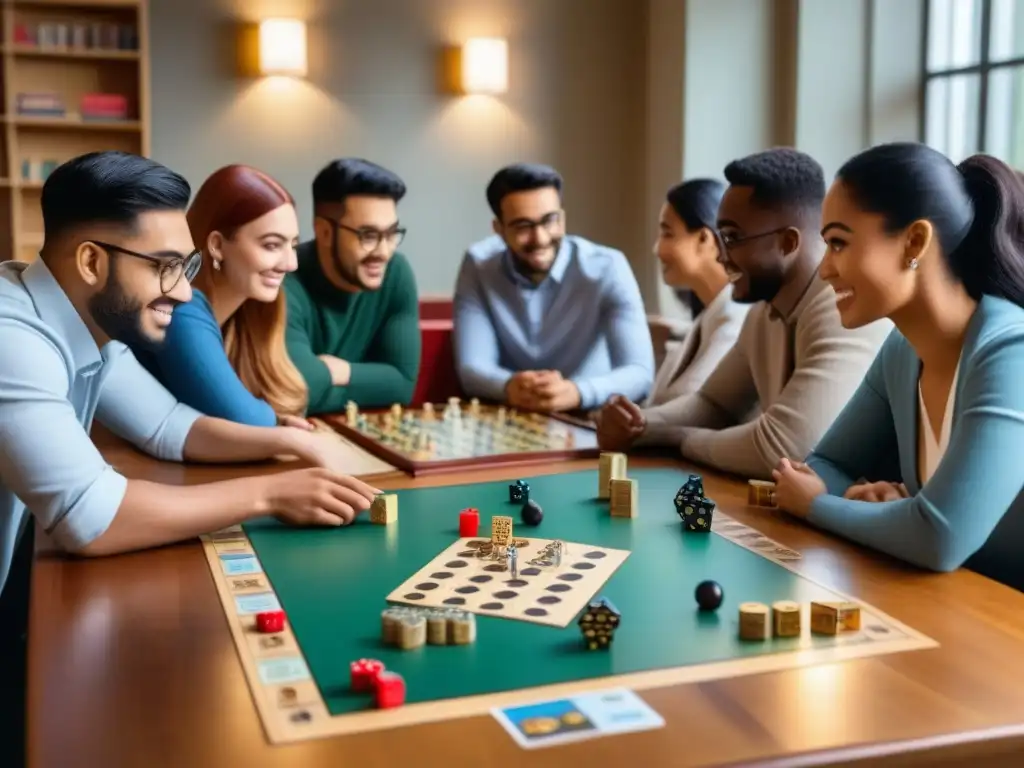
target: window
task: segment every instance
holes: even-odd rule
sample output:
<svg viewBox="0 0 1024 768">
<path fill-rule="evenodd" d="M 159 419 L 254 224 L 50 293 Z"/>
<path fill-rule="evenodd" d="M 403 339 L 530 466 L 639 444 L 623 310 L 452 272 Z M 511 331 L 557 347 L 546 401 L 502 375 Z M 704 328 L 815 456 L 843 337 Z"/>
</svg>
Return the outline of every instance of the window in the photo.
<svg viewBox="0 0 1024 768">
<path fill-rule="evenodd" d="M 923 133 L 925 142 L 946 154 L 956 163 L 976 152 L 984 152 L 998 157 L 1016 168 L 1024 169 L 1024 0 L 926 0 Z"/>
</svg>

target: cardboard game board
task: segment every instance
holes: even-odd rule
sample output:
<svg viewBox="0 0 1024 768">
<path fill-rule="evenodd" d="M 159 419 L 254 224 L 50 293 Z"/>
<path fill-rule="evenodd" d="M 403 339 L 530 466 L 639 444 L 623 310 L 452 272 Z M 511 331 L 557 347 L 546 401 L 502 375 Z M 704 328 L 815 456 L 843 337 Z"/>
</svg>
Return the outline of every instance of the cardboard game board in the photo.
<svg viewBox="0 0 1024 768">
<path fill-rule="evenodd" d="M 523 572 L 551 540 L 568 542 L 560 566 L 539 566 L 541 574 L 517 574 L 528 585 L 511 587 L 509 572 L 485 570 L 501 561 L 468 562 L 482 536 L 454 541 L 459 511 L 470 506 L 491 519 L 512 517 L 521 506 L 509 501 L 508 480 L 397 490 L 398 518 L 391 524 L 377 526 L 364 517 L 352 525 L 329 529 L 291 528 L 269 517 L 202 537 L 206 556 L 254 703 L 269 740 L 277 744 L 490 713 L 496 707 L 511 707 L 620 687 L 636 691 L 930 649 L 938 643 L 869 604 L 804 575 L 802 556 L 729 515 L 729 508 L 716 510 L 710 533 L 686 533 L 672 503 L 688 474 L 678 469 L 630 469 L 629 476 L 638 482 L 639 513 L 631 519 L 610 516 L 609 501 L 595 498 L 597 470 L 528 477 L 531 498 L 544 505 L 544 519 L 518 554 L 517 568 Z M 502 598 L 509 612 L 475 606 L 475 641 L 464 645 L 425 645 L 407 651 L 382 639 L 382 613 L 396 595 L 441 593 L 424 585 L 457 581 L 448 596 L 478 600 L 485 587 L 502 582 L 493 592 L 516 591 L 515 598 Z M 514 615 L 513 606 L 557 608 L 571 614 L 570 599 L 586 605 L 592 597 L 608 599 L 622 614 L 612 649 L 587 651 L 576 623 L 544 623 L 541 616 Z M 749 642 L 739 636 L 740 607 L 751 600 L 768 605 L 784 600 L 801 604 L 801 634 Z M 405 705 L 390 709 L 376 709 L 372 695 L 352 690 L 350 663 L 361 658 L 375 658 L 406 681 Z M 831 635 L 811 632 L 809 602 L 854 602 L 861 608 L 860 630 Z M 698 609 L 693 589 L 706 578 L 716 580 L 725 591 L 722 606 L 711 612 Z M 282 632 L 259 633 L 256 616 L 280 608 L 287 614 Z M 603 569 L 590 580 L 557 578 Z M 563 597 L 562 603 L 537 603 L 544 596 Z M 481 586 L 480 592 L 458 593 L 465 586 Z M 495 577 L 493 581 L 472 582 L 473 575 Z M 561 584 L 577 585 L 575 590 L 549 590 Z M 586 558 L 588 552 L 606 552 L 605 558 Z M 572 566 L 593 561 L 593 570 Z"/>
<path fill-rule="evenodd" d="M 388 463 L 414 476 L 484 466 L 516 466 L 579 458 L 594 458 L 599 455 L 596 432 L 578 420 L 560 416 L 518 411 L 497 406 L 459 404 L 455 416 L 446 416 L 444 406 L 433 406 L 433 413 L 425 413 L 423 409 L 404 409 L 399 412 L 361 412 L 353 425 L 344 413 L 325 416 L 321 419 L 345 437 Z M 427 447 L 421 447 L 420 435 L 425 435 Z"/>
<path fill-rule="evenodd" d="M 516 539 L 518 566 L 516 578 L 512 578 L 504 559 L 494 559 L 482 545 L 490 543 L 480 539 L 461 539 L 448 547 L 388 595 L 387 601 L 426 607 L 453 607 L 480 615 L 495 616 L 565 628 L 586 606 L 629 555 L 628 551 L 563 541 L 563 554 L 558 565 L 544 558 L 544 549 L 556 542 L 546 539 Z"/>
</svg>

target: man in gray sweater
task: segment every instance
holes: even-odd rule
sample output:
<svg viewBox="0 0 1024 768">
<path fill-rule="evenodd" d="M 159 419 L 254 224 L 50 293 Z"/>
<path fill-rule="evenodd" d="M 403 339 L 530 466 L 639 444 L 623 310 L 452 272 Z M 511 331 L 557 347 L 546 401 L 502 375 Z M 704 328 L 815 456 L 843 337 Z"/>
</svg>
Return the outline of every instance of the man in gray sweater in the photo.
<svg viewBox="0 0 1024 768">
<path fill-rule="evenodd" d="M 807 456 L 857 388 L 893 325 L 885 320 L 851 331 L 842 327 L 833 289 L 817 275 L 826 245 L 820 237 L 821 209 L 826 190 L 822 168 L 811 157 L 789 148 L 775 148 L 734 161 L 724 169 L 729 186 L 720 205 L 717 224 L 724 244 L 723 259 L 733 283 L 733 301 L 752 304 L 737 341 L 698 392 L 644 417 L 638 406 L 623 397 L 613 396 L 597 415 L 599 443 L 604 450 L 625 450 L 634 445 L 678 445 L 684 458 L 745 477 L 768 480 L 781 457 Z"/>
</svg>

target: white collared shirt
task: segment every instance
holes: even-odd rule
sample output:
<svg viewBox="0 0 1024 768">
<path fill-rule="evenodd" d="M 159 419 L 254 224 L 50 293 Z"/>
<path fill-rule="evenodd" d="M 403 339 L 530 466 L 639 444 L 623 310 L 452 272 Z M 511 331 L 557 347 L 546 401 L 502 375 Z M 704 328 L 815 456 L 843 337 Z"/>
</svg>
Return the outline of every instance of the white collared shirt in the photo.
<svg viewBox="0 0 1024 768">
<path fill-rule="evenodd" d="M 6 581 L 13 553 L 30 511 L 60 546 L 73 551 L 86 545 L 104 533 L 116 515 L 127 487 L 127 480 L 108 465 L 88 435 L 94 416 L 112 431 L 149 454 L 165 460 L 181 460 L 187 435 L 200 413 L 177 402 L 136 360 L 125 345 L 112 341 L 101 350 L 55 278 L 41 258 L 31 264 L 10 261 L 0 264 L 0 519 L 0 589 Z"/>
</svg>

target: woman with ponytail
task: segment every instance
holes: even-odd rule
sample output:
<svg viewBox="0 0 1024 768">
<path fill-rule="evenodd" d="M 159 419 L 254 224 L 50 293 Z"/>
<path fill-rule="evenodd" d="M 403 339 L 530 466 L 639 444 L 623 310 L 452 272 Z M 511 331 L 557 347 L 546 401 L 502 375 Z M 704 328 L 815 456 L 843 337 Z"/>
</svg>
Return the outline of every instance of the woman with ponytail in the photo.
<svg viewBox="0 0 1024 768">
<path fill-rule="evenodd" d="M 285 274 L 297 269 L 296 249 L 299 233 L 293 198 L 281 185 L 255 168 L 233 164 L 214 172 L 198 191 L 187 216 L 194 243 L 203 253 L 203 267 L 194 281 L 193 301 L 175 308 L 165 342 L 157 349 L 135 350 L 139 359 L 179 400 L 208 415 L 256 426 L 288 425 L 310 427 L 302 418 L 308 398 L 304 381 L 288 356 L 284 342 L 286 303 L 281 287 Z"/>
<path fill-rule="evenodd" d="M 775 472 L 777 505 L 819 527 L 930 570 L 947 571 L 963 566 L 1024 591 L 1024 461 L 1024 183 L 1016 172 L 991 156 L 977 155 L 955 167 L 945 156 L 923 145 L 900 143 L 874 147 L 851 159 L 841 168 L 824 204 L 822 235 L 828 247 L 820 275 L 834 286 L 843 325 L 851 329 L 887 316 L 896 326 L 853 398 L 805 463 L 783 459 Z"/>
</svg>

